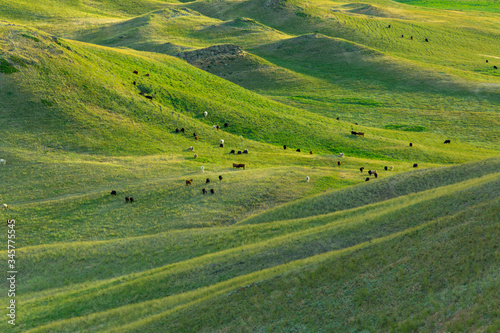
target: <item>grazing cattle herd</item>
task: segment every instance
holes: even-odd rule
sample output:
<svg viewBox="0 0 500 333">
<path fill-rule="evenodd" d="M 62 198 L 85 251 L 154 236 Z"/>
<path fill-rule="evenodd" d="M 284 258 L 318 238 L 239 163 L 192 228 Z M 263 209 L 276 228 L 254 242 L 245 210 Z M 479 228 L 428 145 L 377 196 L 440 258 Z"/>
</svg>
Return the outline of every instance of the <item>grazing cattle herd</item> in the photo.
<svg viewBox="0 0 500 333">
<path fill-rule="evenodd" d="M 245 164 L 241 163 L 232 163 L 233 168 L 239 169 L 241 168 L 245 170 Z M 351 135 L 365 137 L 365 133 L 351 130 Z M 130 196 L 125 196 L 125 203 L 134 203 L 134 198 Z M 376 170 L 368 170 L 369 175 L 378 178 L 378 174 Z M 175 128 L 175 133 L 185 133 L 185 127 L 179 128 Z M 185 180 L 185 185 L 188 186 L 193 184 L 194 179 Z M 237 151 L 237 154 L 248 154 L 249 152 L 247 148 L 242 151 Z M 394 170 L 394 166 L 384 166 L 385 171 Z M 6 166 L 6 159 L 0 159 L 0 165 Z M 199 141 L 199 137 L 195 131 L 193 135 L 195 141 Z M 154 96 L 142 94 L 145 98 L 152 100 Z M 220 147 L 223 148 L 225 143 L 224 139 L 220 139 Z M 117 196 L 117 190 L 112 190 L 109 195 Z M 8 205 L 4 203 L 1 207 L 4 210 L 9 209 Z M 443 144 L 451 144 L 451 139 L 446 139 Z M 229 123 L 224 121 L 223 125 L 225 128 L 229 127 Z M 220 125 L 213 125 L 213 128 L 217 129 L 217 132 L 220 128 Z M 192 152 L 195 148 L 191 145 L 187 150 Z M 201 191 L 203 195 L 207 193 L 207 189 L 203 188 Z M 338 158 L 344 158 L 344 153 L 339 153 Z M 205 184 L 210 184 L 210 179 L 206 177 Z M 235 154 L 236 152 L 233 148 L 228 154 Z M 204 111 L 203 116 L 208 118 L 208 112 Z M 310 183 L 310 177 L 308 175 L 305 182 Z M 137 69 L 132 72 L 138 76 L 139 72 Z M 341 161 L 337 161 L 337 165 L 339 168 L 342 164 Z M 363 173 L 365 169 L 363 166 L 358 169 Z M 223 175 L 218 175 L 219 181 L 222 181 Z M 412 168 L 417 168 L 419 164 L 414 163 Z M 211 188 L 210 193 L 215 195 L 215 190 Z M 283 144 L 283 149 L 287 150 L 288 146 Z M 301 148 L 297 148 L 295 152 L 301 152 Z M 409 142 L 409 147 L 413 147 L 413 143 Z M 311 149 L 308 154 L 313 155 L 313 151 Z M 204 166 L 201 166 L 201 172 L 204 172 Z M 364 181 L 369 181 L 370 177 L 366 177 Z M 144 76 L 149 77 L 150 73 L 146 73 Z M 428 38 L 424 38 L 425 42 L 429 42 Z M 133 81 L 133 85 L 137 85 L 137 81 Z M 195 160 L 199 156 L 194 153 Z M 412 41 L 414 36 L 409 36 Z M 340 121 L 340 116 L 335 119 Z M 404 39 L 404 34 L 400 36 Z M 497 69 L 497 66 L 492 66 L 496 69 Z M 390 24 L 387 28 L 391 28 Z M 487 59 L 485 63 L 489 63 Z M 242 136 L 240 136 L 241 140 Z"/>
</svg>

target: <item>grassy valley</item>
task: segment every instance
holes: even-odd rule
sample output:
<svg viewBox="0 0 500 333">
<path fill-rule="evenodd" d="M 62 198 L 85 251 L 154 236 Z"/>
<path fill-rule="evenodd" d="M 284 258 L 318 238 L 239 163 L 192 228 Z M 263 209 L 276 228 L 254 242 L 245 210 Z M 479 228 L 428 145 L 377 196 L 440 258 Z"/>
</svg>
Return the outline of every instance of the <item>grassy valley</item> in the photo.
<svg viewBox="0 0 500 333">
<path fill-rule="evenodd" d="M 90 1 L 15 0 L 0 4 L 0 155 L 0 191 L 1 219 L 16 219 L 16 325 L 0 321 L 0 331 L 29 332 L 333 332 L 356 331 L 411 332 L 497 332 L 500 326 L 499 292 L 500 134 L 500 18 L 495 1 L 308 1 L 304 0 Z M 5 292 L 0 299 L 5 309 L 11 300 Z M 1 252 L 7 267 L 8 253 L 5 245 Z"/>
</svg>

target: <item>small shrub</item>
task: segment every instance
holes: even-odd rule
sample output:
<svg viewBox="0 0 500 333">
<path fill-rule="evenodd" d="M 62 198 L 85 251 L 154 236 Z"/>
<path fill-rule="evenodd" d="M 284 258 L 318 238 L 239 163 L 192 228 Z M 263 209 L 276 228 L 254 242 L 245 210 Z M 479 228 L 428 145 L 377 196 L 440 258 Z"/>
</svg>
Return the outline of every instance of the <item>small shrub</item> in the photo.
<svg viewBox="0 0 500 333">
<path fill-rule="evenodd" d="M 20 35 L 26 38 L 28 38 L 36 42 L 40 42 L 40 39 L 36 37 L 25 34 Z"/>
<path fill-rule="evenodd" d="M 2 58 L 0 58 L 0 73 L 9 74 L 11 74 L 19 71 L 18 69 L 13 66 L 6 60 Z"/>
</svg>

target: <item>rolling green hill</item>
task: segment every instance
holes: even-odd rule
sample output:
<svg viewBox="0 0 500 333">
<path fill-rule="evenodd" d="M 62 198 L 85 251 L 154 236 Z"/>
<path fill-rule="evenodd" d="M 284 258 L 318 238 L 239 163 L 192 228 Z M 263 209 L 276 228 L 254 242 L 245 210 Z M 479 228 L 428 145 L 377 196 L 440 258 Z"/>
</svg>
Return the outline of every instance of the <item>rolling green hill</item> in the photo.
<svg viewBox="0 0 500 333">
<path fill-rule="evenodd" d="M 363 331 L 370 332 L 496 332 L 500 327 L 499 291 L 500 141 L 500 19 L 496 1 L 346 1 L 270 0 L 126 1 L 100 0 L 36 1 L 15 0 L 0 3 L 0 160 L 0 206 L 0 219 L 13 219 L 16 239 L 16 326 L 0 321 L 0 331 L 27 332 L 327 332 Z M 0 303 L 5 310 L 10 299 L 3 292 Z M 234 169 L 233 164 L 245 164 L 245 169 Z M 0 252 L 7 264 L 6 247 Z"/>
</svg>

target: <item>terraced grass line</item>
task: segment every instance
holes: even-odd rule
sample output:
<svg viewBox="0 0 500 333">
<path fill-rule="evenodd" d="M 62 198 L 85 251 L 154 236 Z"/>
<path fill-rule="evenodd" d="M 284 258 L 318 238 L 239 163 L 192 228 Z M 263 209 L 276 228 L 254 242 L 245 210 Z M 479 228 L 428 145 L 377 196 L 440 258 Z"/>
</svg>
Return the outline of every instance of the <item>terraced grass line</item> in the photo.
<svg viewBox="0 0 500 333">
<path fill-rule="evenodd" d="M 264 241 L 281 243 L 280 238 L 299 237 L 326 232 L 333 228 L 354 227 L 359 224 L 363 224 L 376 218 L 383 225 L 384 216 L 395 216 L 397 211 L 404 211 L 413 205 L 425 206 L 427 202 L 458 192 L 455 204 L 459 205 L 461 196 L 470 195 L 474 188 L 493 181 L 498 178 L 498 173 L 477 179 L 473 179 L 456 184 L 408 195 L 361 207 L 343 211 L 294 220 L 266 223 L 259 225 L 236 226 L 217 230 L 184 230 L 166 234 L 115 241 L 61 244 L 49 246 L 38 246 L 21 249 L 19 254 L 24 257 L 25 265 L 31 271 L 40 273 L 25 276 L 22 280 L 26 291 L 39 290 L 43 284 L 45 289 L 61 287 L 60 281 L 54 280 L 37 264 L 51 260 L 48 271 L 66 272 L 68 267 L 78 267 L 78 273 L 73 269 L 67 272 L 66 284 L 83 282 L 90 277 L 94 280 L 145 270 L 175 262 L 180 263 L 198 256 L 236 248 L 237 251 L 253 244 L 265 245 Z M 143 247 L 148 247 L 148 263 L 130 266 L 129 259 L 139 257 Z M 103 261 L 98 258 L 105 258 L 105 254 L 111 252 L 121 254 L 117 259 Z M 108 266 L 116 266 L 116 269 L 109 270 Z M 427 210 L 432 213 L 432 204 Z M 31 280 L 38 282 L 32 285 Z"/>
<path fill-rule="evenodd" d="M 498 314 L 496 285 L 499 277 L 497 250 L 492 252 L 499 233 L 493 218 L 496 214 L 499 202 L 497 198 L 453 216 L 442 218 L 439 222 L 405 235 L 343 256 L 271 279 L 252 288 L 245 289 L 228 297 L 219 297 L 140 327 L 132 331 L 157 330 L 175 331 L 237 329 L 243 321 L 250 330 L 275 330 L 280 331 L 294 329 L 300 331 L 347 331 L 355 325 L 361 329 L 376 331 L 386 330 L 407 331 L 419 330 L 432 331 L 449 328 L 448 323 L 456 321 L 457 325 L 469 331 L 493 327 Z M 476 304 L 485 306 L 483 315 L 461 317 Z M 463 266 L 460 262 L 472 260 L 470 266 Z"/>
<path fill-rule="evenodd" d="M 292 202 L 239 222 L 240 224 L 257 223 L 283 220 L 304 217 L 338 211 L 360 206 L 367 204 L 381 201 L 401 195 L 417 192 L 444 185 L 459 182 L 463 180 L 482 176 L 491 172 L 497 172 L 500 168 L 500 159 L 494 158 L 480 162 L 436 169 L 420 170 L 398 175 L 384 179 L 376 183 L 360 184 L 356 186 L 332 192 L 328 194 L 304 199 L 297 202 Z"/>
<path fill-rule="evenodd" d="M 106 312 L 94 314 L 87 317 L 72 319 L 54 323 L 29 330 L 28 332 L 61 331 L 61 332 L 70 331 L 76 327 L 81 328 L 85 327 L 89 329 L 93 327 L 99 328 L 99 322 L 104 323 L 106 320 L 124 318 L 130 319 L 134 317 L 144 319 L 138 320 L 133 323 L 116 328 L 117 332 L 137 328 L 162 318 L 169 314 L 174 313 L 194 304 L 205 301 L 225 292 L 262 281 L 280 275 L 294 271 L 298 271 L 312 264 L 318 264 L 333 257 L 343 256 L 368 247 L 383 243 L 389 240 L 401 237 L 434 224 L 439 223 L 447 218 L 442 218 L 383 237 L 364 242 L 345 249 L 329 252 L 304 259 L 290 262 L 289 263 L 242 276 L 211 286 L 158 300 L 150 301 L 111 310 Z M 164 309 L 166 305 L 165 300 L 172 309 L 152 315 L 145 319 L 148 310 L 162 303 L 161 307 Z M 87 319 L 93 321 L 88 327 L 84 326 Z M 110 315 L 110 317 L 102 318 L 97 317 Z M 139 312 L 142 307 L 146 312 Z"/>
<path fill-rule="evenodd" d="M 490 196 L 486 188 L 495 187 L 498 181 L 491 184 L 491 179 L 498 179 L 497 174 L 475 182 L 475 188 L 466 183 L 456 187 L 456 192 L 451 195 L 449 189 L 442 189 L 439 205 L 432 207 L 427 203 L 436 201 L 435 193 L 426 196 L 427 202 L 421 202 L 420 198 L 404 203 L 397 214 L 390 209 L 377 214 L 365 214 L 355 220 L 351 218 L 342 220 L 253 244 L 211 254 L 145 272 L 107 281 L 94 286 L 62 294 L 50 296 L 50 304 L 45 297 L 27 303 L 32 309 L 40 309 L 32 314 L 36 316 L 38 311 L 59 313 L 59 316 L 80 314 L 80 309 L 88 308 L 88 301 L 103 309 L 115 304 L 128 304 L 130 296 L 136 301 L 149 299 L 143 295 L 129 295 L 130 290 L 139 291 L 146 283 L 157 287 L 149 287 L 149 292 L 157 295 L 178 293 L 178 290 L 187 290 L 215 282 L 223 278 L 230 278 L 239 274 L 244 274 L 258 267 L 267 267 L 291 260 L 309 256 L 339 248 L 349 247 L 356 243 L 389 233 L 397 232 L 410 226 L 434 219 L 438 216 L 449 215 L 466 208 Z M 416 222 L 409 217 L 425 208 L 427 208 L 426 216 L 422 215 L 422 219 Z M 469 193 L 476 200 L 463 200 L 464 193 Z M 200 278 L 199 282 L 192 278 L 195 271 Z M 252 262 L 252 267 L 246 267 L 242 262 Z M 217 271 L 218 279 L 211 278 Z M 170 286 L 162 286 L 166 281 Z M 46 304 L 40 308 L 41 303 Z M 66 304 L 61 306 L 56 304 Z"/>
</svg>

